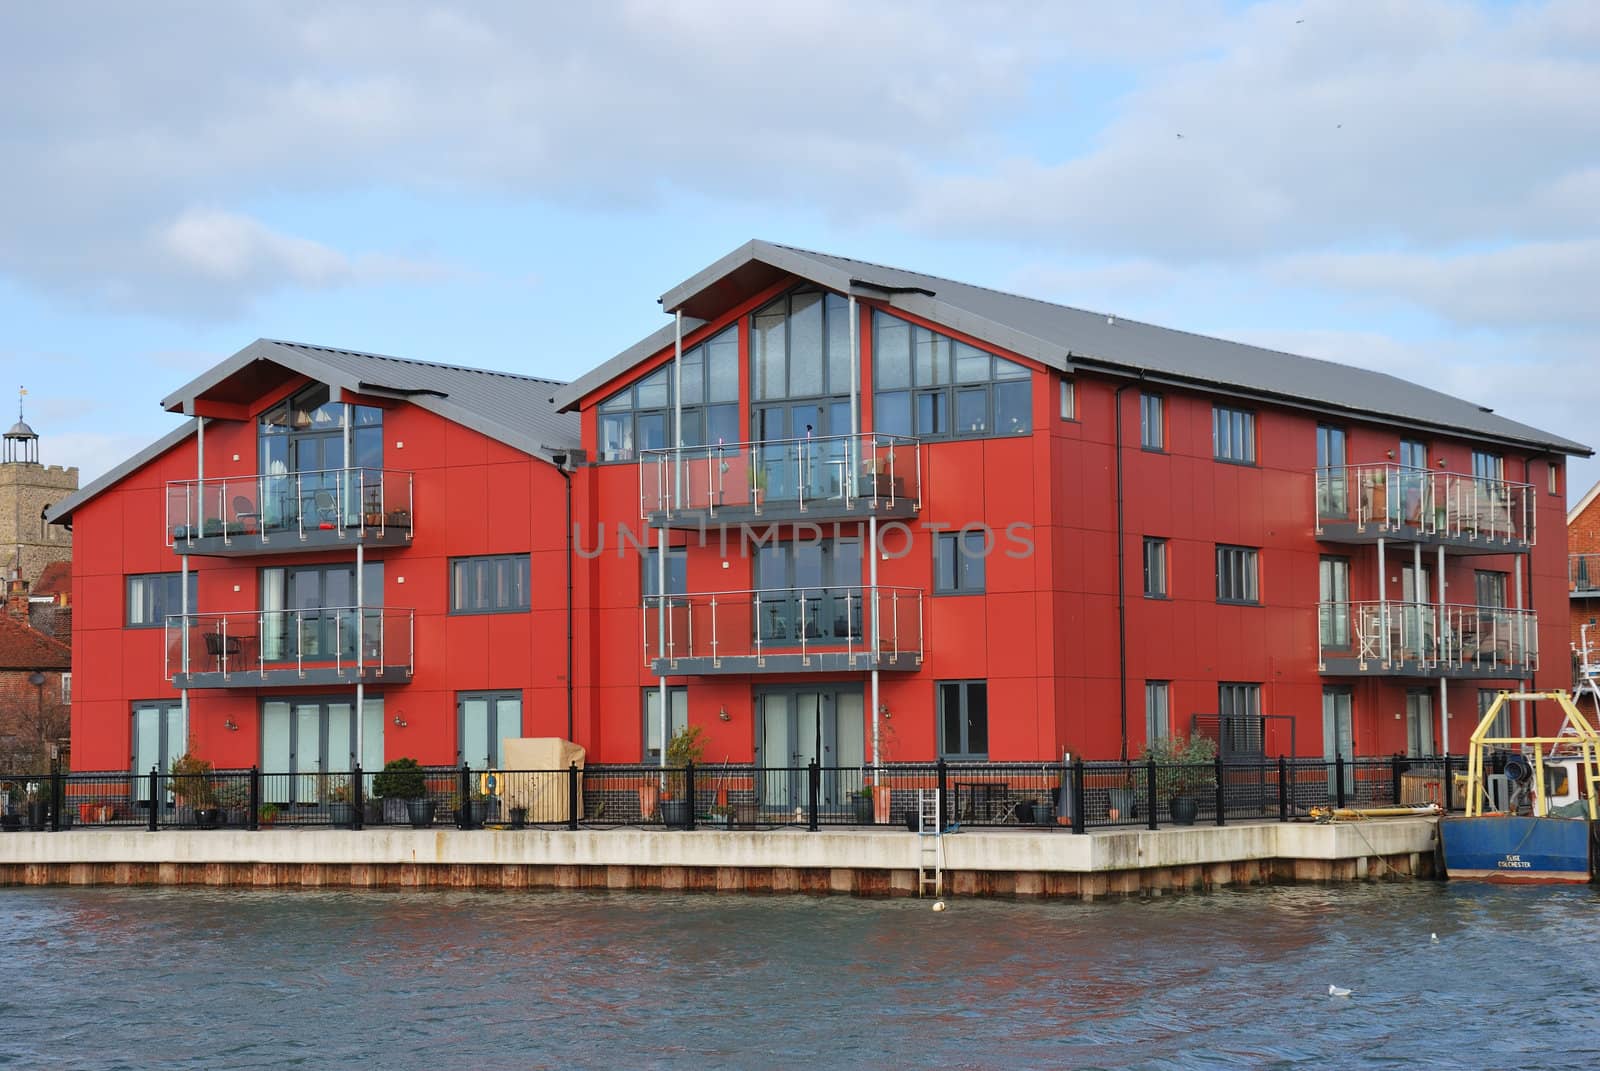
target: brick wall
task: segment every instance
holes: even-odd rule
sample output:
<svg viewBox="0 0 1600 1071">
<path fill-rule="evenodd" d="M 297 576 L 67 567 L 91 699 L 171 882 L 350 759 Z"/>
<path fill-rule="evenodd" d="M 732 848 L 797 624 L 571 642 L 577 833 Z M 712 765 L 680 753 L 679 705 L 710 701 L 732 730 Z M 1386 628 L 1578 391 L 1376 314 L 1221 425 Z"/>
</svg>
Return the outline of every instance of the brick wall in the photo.
<svg viewBox="0 0 1600 1071">
<path fill-rule="evenodd" d="M 0 670 L 0 772 L 36 773 L 49 768 L 48 743 L 67 737 L 70 708 L 61 702 L 61 672 L 45 672 L 42 689 L 28 681 L 32 671 L 22 670 Z"/>
</svg>

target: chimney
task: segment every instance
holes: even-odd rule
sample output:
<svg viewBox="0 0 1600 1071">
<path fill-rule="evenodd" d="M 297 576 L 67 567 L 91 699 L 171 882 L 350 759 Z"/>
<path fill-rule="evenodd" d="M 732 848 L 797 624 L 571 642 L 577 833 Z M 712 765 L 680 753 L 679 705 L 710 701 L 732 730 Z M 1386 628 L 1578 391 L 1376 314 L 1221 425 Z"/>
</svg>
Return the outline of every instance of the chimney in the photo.
<svg viewBox="0 0 1600 1071">
<path fill-rule="evenodd" d="M 25 624 L 30 622 L 29 581 L 17 577 L 8 582 L 6 601 L 7 614 Z"/>
<path fill-rule="evenodd" d="M 70 606 L 62 605 L 55 609 L 53 625 L 53 634 L 58 641 L 70 647 L 72 643 L 72 624 L 73 612 Z"/>
</svg>

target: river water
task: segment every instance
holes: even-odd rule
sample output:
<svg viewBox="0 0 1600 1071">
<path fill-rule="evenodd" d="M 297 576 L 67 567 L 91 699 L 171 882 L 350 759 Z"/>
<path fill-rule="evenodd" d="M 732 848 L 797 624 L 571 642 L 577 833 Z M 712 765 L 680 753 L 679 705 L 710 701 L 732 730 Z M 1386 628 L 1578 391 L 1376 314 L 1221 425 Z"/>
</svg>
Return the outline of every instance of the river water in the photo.
<svg viewBox="0 0 1600 1071">
<path fill-rule="evenodd" d="M 1213 1068 L 1464 1067 L 1567 1068 L 1600 1066 L 1600 897 L 1589 889 L 1515 889 L 1459 884 L 1411 883 L 1333 887 L 1276 887 L 1099 903 L 952 900 L 943 914 L 916 900 L 639 894 L 289 891 L 86 888 L 0 888 L 0 1065 L 33 1068 L 348 1068 L 422 1069 L 732 1067 Z M 1344 1000 L 1326 995 L 1330 983 L 1352 990 Z"/>
</svg>

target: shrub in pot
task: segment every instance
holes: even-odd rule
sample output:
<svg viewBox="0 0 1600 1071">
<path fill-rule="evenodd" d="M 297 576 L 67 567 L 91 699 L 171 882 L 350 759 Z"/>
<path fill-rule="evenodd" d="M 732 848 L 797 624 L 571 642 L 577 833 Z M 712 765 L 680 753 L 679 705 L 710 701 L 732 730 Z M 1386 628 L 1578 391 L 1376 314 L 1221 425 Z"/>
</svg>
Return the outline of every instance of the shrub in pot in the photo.
<svg viewBox="0 0 1600 1071">
<path fill-rule="evenodd" d="M 327 797 L 329 818 L 333 825 L 339 827 L 349 827 L 353 825 L 354 811 L 351 786 L 345 778 L 336 778 L 331 781 Z"/>
<path fill-rule="evenodd" d="M 435 801 L 427 798 L 426 782 L 423 770 L 415 758 L 401 757 L 386 761 L 383 771 L 374 777 L 374 793 L 385 800 L 384 815 L 386 821 L 400 821 L 398 814 L 391 815 L 390 801 L 394 801 L 415 828 L 425 828 L 434 822 Z"/>
<path fill-rule="evenodd" d="M 169 788 L 180 809 L 187 808 L 192 811 L 194 824 L 200 829 L 215 829 L 220 825 L 222 814 L 213 777 L 213 767 L 210 761 L 186 753 L 173 760 L 170 770 Z"/>
<path fill-rule="evenodd" d="M 1156 782 L 1157 798 L 1168 800 L 1174 823 L 1182 825 L 1193 825 L 1198 811 L 1197 793 L 1215 788 L 1214 765 L 1217 753 L 1216 742 L 1193 733 L 1188 739 L 1166 738 L 1155 741 L 1145 749 L 1144 760 L 1157 763 Z"/>
<path fill-rule="evenodd" d="M 672 736 L 667 745 L 665 754 L 667 767 L 666 786 L 662 793 L 660 808 L 664 824 L 671 826 L 687 825 L 688 809 L 684 769 L 691 764 L 699 764 L 704 754 L 703 731 L 699 726 L 686 726 Z"/>
</svg>

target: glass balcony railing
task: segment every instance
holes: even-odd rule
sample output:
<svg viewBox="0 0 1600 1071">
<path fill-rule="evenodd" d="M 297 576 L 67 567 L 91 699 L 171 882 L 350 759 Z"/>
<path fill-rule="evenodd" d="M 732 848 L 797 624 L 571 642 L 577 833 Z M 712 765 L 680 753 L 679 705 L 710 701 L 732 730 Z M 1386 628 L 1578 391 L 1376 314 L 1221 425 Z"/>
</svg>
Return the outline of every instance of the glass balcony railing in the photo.
<svg viewBox="0 0 1600 1071">
<path fill-rule="evenodd" d="M 366 681 L 404 682 L 413 672 L 414 613 L 411 609 L 334 607 L 251 612 L 173 615 L 166 618 L 165 651 L 165 678 L 181 687 L 245 687 L 257 684 L 305 683 L 314 684 Z"/>
<path fill-rule="evenodd" d="M 1569 554 L 1569 594 L 1600 595 L 1600 553 Z"/>
<path fill-rule="evenodd" d="M 1385 464 L 1317 469 L 1315 487 L 1318 535 L 1332 525 L 1351 525 L 1361 533 L 1433 536 L 1444 540 L 1527 547 L 1536 543 L 1535 496 L 1530 484 Z"/>
<path fill-rule="evenodd" d="M 413 474 L 408 471 L 367 468 L 343 468 L 290 473 L 168 482 L 166 505 L 166 544 L 182 552 L 277 552 L 301 545 L 322 546 L 360 539 L 393 542 L 409 542 L 413 528 Z"/>
<path fill-rule="evenodd" d="M 909 668 L 921 662 L 923 651 L 923 592 L 912 588 L 845 586 L 839 587 L 749 590 L 646 597 L 642 617 L 643 657 L 648 666 L 664 658 L 668 663 L 705 662 L 709 669 L 733 668 L 772 660 L 775 668 L 791 667 L 794 662 L 810 667 L 814 656 L 827 655 L 815 663 L 825 668 Z"/>
<path fill-rule="evenodd" d="M 645 518 L 690 515 L 714 518 L 721 510 L 749 516 L 781 510 L 849 513 L 899 507 L 914 511 L 921 505 L 921 456 L 917 439 L 892 435 L 860 434 L 642 451 L 639 462 L 641 516 Z"/>
<path fill-rule="evenodd" d="M 1395 601 L 1325 602 L 1318 604 L 1318 665 L 1353 663 L 1356 673 L 1448 673 L 1468 675 L 1478 671 L 1487 676 L 1532 674 L 1538 667 L 1538 620 L 1534 611 L 1486 606 Z"/>
</svg>

